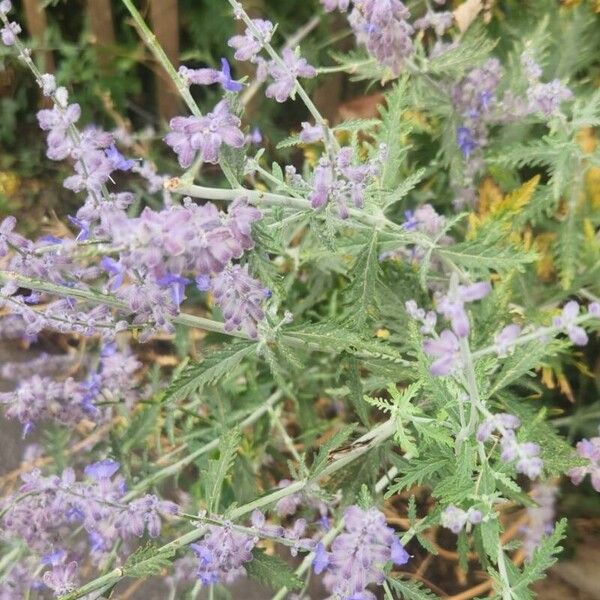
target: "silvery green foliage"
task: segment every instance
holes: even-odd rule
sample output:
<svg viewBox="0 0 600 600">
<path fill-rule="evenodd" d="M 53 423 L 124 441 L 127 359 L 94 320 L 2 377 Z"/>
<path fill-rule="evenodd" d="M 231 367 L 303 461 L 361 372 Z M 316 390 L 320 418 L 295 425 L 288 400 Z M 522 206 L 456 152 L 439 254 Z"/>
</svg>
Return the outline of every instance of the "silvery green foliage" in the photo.
<svg viewBox="0 0 600 600">
<path fill-rule="evenodd" d="M 15 390 L 1 394 L 5 418 L 20 422 L 24 434 L 49 427 L 46 448 L 29 448 L 20 486 L 7 490 L 0 504 L 3 529 L 0 592 L 3 598 L 94 598 L 118 586 L 124 577 L 161 576 L 173 597 L 194 596 L 207 586 L 215 598 L 223 586 L 247 576 L 274 590 L 275 598 L 304 597 L 310 571 L 322 579 L 325 597 L 341 600 L 373 600 L 380 591 L 390 597 L 430 599 L 437 595 L 410 577 L 423 553 L 436 553 L 426 534 L 440 526 L 455 537 L 462 570 L 474 569 L 473 552 L 502 600 L 533 598 L 530 587 L 556 560 L 567 523 L 556 518 L 556 479 L 567 474 L 576 486 L 588 478 L 600 490 L 600 441 L 593 426 L 579 429 L 576 449 L 561 434 L 562 422 L 533 399 L 553 372 L 564 386 L 564 364 L 594 340 L 600 317 L 598 148 L 592 128 L 600 125 L 600 96 L 590 85 L 598 19 L 587 4 L 563 12 L 541 1 L 485 28 L 482 17 L 461 33 L 441 1 L 403 3 L 398 0 L 322 0 L 323 17 L 339 10 L 356 34 L 356 48 L 321 71 L 308 60 L 316 54 L 286 45 L 268 15 L 251 19 L 239 2 L 229 0 L 241 33 L 228 40 L 233 56 L 221 59 L 221 69 L 170 66 L 131 0 L 123 0 L 144 39 L 179 88 L 187 109 L 171 121 L 163 139 L 173 159 L 170 176 L 139 158 L 123 136 L 81 122 L 81 108 L 52 75 L 38 72 L 7 0 L 0 2 L 3 42 L 31 72 L 51 105 L 36 116 L 47 137 L 47 157 L 72 169 L 64 188 L 81 195 L 81 208 L 69 218 L 72 234 L 26 239 L 22 223 L 9 216 L 0 223 L 1 336 L 34 347 L 48 332 L 85 339 L 82 354 L 7 366 L 1 371 L 16 380 Z M 252 89 L 263 87 L 266 98 L 304 105 L 295 134 L 279 141 L 278 149 L 299 148 L 292 165 L 276 162 L 244 115 L 246 88 L 235 61 L 248 61 L 256 71 Z M 370 118 L 328 124 L 303 84 L 332 70 L 383 88 L 385 99 Z M 515 567 L 518 539 L 505 544 L 507 501 L 529 516 L 522 534 L 526 563 Z M 198 106 L 188 87 L 218 84 L 224 96 L 216 105 Z M 166 341 L 177 359 L 169 371 L 144 353 Z M 304 559 L 298 569 L 264 550 L 275 544 Z M 203 164 L 220 165 L 222 184 L 213 188 Z M 386 520 L 395 509 L 409 525 L 400 527 Z"/>
</svg>

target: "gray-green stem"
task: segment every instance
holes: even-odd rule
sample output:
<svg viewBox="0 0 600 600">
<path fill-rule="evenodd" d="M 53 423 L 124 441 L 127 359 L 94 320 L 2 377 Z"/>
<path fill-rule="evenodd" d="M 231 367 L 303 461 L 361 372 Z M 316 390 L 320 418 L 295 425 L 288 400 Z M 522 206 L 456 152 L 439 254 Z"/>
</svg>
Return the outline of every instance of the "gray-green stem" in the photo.
<svg viewBox="0 0 600 600">
<path fill-rule="evenodd" d="M 319 473 L 315 480 L 321 480 L 333 474 L 360 457 L 392 436 L 395 431 L 395 424 L 391 421 L 386 421 L 357 440 L 353 445 L 352 449 L 332 462 Z M 285 488 L 276 490 L 273 492 L 235 509 L 229 515 L 229 519 L 234 521 L 246 516 L 256 509 L 260 509 L 273 504 L 285 497 L 300 492 L 313 482 L 312 478 L 294 482 Z M 109 585 L 114 585 L 127 576 L 126 569 L 119 567 L 81 587 L 77 590 L 62 597 L 61 600 L 76 600 Z M 140 567 L 146 562 L 150 562 L 157 556 L 163 556 L 170 557 L 178 550 L 200 539 L 207 531 L 207 527 L 199 527 L 160 547 L 151 557 L 136 564 L 136 568 Z"/>
</svg>

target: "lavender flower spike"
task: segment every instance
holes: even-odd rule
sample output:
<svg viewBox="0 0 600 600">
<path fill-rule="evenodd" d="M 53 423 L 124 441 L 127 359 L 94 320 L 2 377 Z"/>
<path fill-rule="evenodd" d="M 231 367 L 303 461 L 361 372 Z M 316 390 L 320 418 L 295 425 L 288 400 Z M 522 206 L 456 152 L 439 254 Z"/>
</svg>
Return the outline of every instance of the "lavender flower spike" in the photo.
<svg viewBox="0 0 600 600">
<path fill-rule="evenodd" d="M 202 161 L 215 164 L 219 161 L 219 150 L 223 144 L 236 148 L 243 147 L 246 138 L 240 128 L 241 121 L 238 117 L 231 113 L 229 105 L 224 99 L 216 105 L 211 113 L 201 117 L 174 117 L 170 123 L 171 132 L 165 136 L 165 141 L 176 153 L 181 167 L 186 168 L 192 164 L 197 152 L 201 153 Z"/>
<path fill-rule="evenodd" d="M 460 356 L 459 352 L 460 348 L 458 339 L 454 333 L 448 329 L 441 332 L 439 339 L 429 339 L 424 342 L 423 348 L 425 352 L 436 359 L 432 364 L 430 370 L 433 375 L 438 376 L 447 375 L 451 373 L 458 367 L 460 360 Z"/>
<path fill-rule="evenodd" d="M 568 335 L 572 342 L 576 345 L 582 346 L 587 344 L 588 338 L 586 331 L 582 327 L 578 326 L 576 321 L 579 313 L 579 304 L 575 301 L 571 300 L 563 308 L 561 316 L 554 318 L 553 322 L 554 326 L 564 330 Z"/>
<path fill-rule="evenodd" d="M 268 66 L 270 75 L 273 79 L 273 83 L 268 86 L 265 93 L 268 98 L 273 98 L 279 103 L 285 102 L 288 98 L 293 97 L 298 77 L 308 78 L 312 78 L 316 76 L 317 72 L 315 68 L 308 64 L 306 60 L 289 48 L 284 48 L 282 55 L 284 66 L 272 60 Z"/>
</svg>

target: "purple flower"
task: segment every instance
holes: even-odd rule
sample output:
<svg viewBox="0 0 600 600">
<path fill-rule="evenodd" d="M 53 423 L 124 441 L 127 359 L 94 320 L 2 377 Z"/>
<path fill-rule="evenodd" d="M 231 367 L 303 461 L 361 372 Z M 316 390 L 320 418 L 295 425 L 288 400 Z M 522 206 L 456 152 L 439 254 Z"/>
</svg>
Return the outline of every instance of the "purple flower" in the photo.
<svg viewBox="0 0 600 600">
<path fill-rule="evenodd" d="M 466 511 L 453 505 L 449 505 L 441 514 L 441 524 L 455 534 L 459 534 L 467 523 L 476 524 L 480 523 L 482 520 L 482 513 L 478 510 L 471 507 Z"/>
<path fill-rule="evenodd" d="M 270 297 L 270 291 L 262 286 L 258 281 L 249 275 L 247 265 L 243 267 L 238 265 L 227 268 L 214 278 L 212 289 L 216 302 L 222 310 L 225 321 L 225 331 L 242 330 L 251 338 L 257 338 L 257 324 L 265 318 L 262 306 L 265 299 Z"/>
<path fill-rule="evenodd" d="M 582 346 L 587 344 L 588 338 L 586 331 L 581 327 L 577 325 L 577 319 L 579 312 L 579 304 L 575 301 L 571 300 L 563 308 L 561 316 L 554 318 L 553 322 L 554 326 L 563 330 L 567 333 L 572 342 L 576 345 Z"/>
<path fill-rule="evenodd" d="M 168 273 L 157 280 L 161 286 L 168 287 L 171 291 L 172 300 L 175 306 L 179 307 L 185 298 L 185 288 L 187 284 L 191 283 L 191 280 L 182 276 Z"/>
<path fill-rule="evenodd" d="M 104 460 L 88 465 L 84 470 L 85 475 L 97 481 L 100 481 L 105 479 L 109 479 L 121 468 L 119 463 L 110 459 L 104 459 Z"/>
<path fill-rule="evenodd" d="M 335 538 L 331 545 L 331 551 L 328 556 L 323 549 L 317 546 L 315 570 L 324 571 L 324 585 L 334 596 L 346 599 L 368 597 L 367 587 L 371 584 L 381 585 L 385 579 L 384 566 L 389 560 L 399 565 L 405 564 L 409 558 L 391 528 L 387 526 L 384 514 L 374 508 L 365 511 L 357 506 L 349 506 L 344 513 L 344 531 Z"/>
<path fill-rule="evenodd" d="M 339 10 L 345 13 L 348 9 L 350 4 L 350 0 L 320 0 L 320 1 L 324 8 L 326 12 L 332 12 L 335 10 Z"/>
<path fill-rule="evenodd" d="M 90 224 L 82 220 L 75 217 L 69 215 L 68 218 L 71 223 L 80 229 L 75 241 L 85 241 L 89 239 L 90 235 Z"/>
<path fill-rule="evenodd" d="M 195 283 L 198 290 L 202 292 L 205 292 L 211 289 L 211 281 L 209 276 L 205 275 L 198 275 L 195 279 Z"/>
<path fill-rule="evenodd" d="M 68 133 L 69 128 L 79 120 L 81 112 L 79 104 L 72 104 L 63 109 L 55 105 L 52 109 L 46 109 L 40 110 L 37 114 L 38 123 L 41 129 L 49 132 L 47 138 L 47 149 L 46 156 L 52 160 L 62 160 L 68 157 L 71 153 L 73 149 L 73 142 Z"/>
<path fill-rule="evenodd" d="M 111 164 L 112 168 L 116 170 L 127 171 L 131 170 L 134 165 L 135 165 L 135 161 L 131 159 L 127 159 L 120 153 L 115 144 L 112 144 L 109 148 L 105 150 L 106 157 L 107 157 Z"/>
<path fill-rule="evenodd" d="M 184 79 L 188 85 L 192 84 L 201 85 L 210 85 L 216 83 L 220 83 L 224 90 L 234 92 L 238 92 L 243 89 L 243 85 L 233 80 L 231 76 L 231 69 L 229 63 L 226 58 L 221 58 L 221 63 L 222 67 L 220 71 L 211 68 L 191 69 L 184 66 L 180 67 L 178 73 Z"/>
<path fill-rule="evenodd" d="M 437 304 L 437 311 L 450 321 L 454 332 L 459 337 L 468 337 L 470 330 L 470 326 L 468 317 L 464 307 L 465 303 L 475 301 L 484 298 L 491 290 L 491 285 L 487 282 L 479 282 L 465 286 L 460 285 L 439 298 Z"/>
<path fill-rule="evenodd" d="M 234 56 L 236 60 L 245 61 L 253 61 L 261 50 L 264 44 L 270 41 L 273 31 L 273 25 L 270 21 L 259 19 L 253 19 L 252 22 L 255 28 L 258 30 L 260 37 L 257 39 L 250 28 L 246 28 L 244 35 L 236 35 L 229 39 L 228 45 L 236 50 Z"/>
<path fill-rule="evenodd" d="M 246 142 L 252 145 L 257 146 L 261 144 L 263 140 L 263 137 L 259 127 L 254 127 L 250 133 L 246 137 Z"/>
<path fill-rule="evenodd" d="M 597 302 L 593 302 L 588 305 L 588 311 L 589 315 L 594 316 L 592 317 L 600 318 L 600 303 Z"/>
<path fill-rule="evenodd" d="M 579 485 L 589 473 L 591 483 L 595 491 L 600 492 L 600 437 L 594 437 L 590 439 L 584 439 L 579 442 L 576 447 L 577 453 L 580 457 L 588 461 L 588 465 L 573 468 L 569 472 L 569 476 L 574 485 Z"/>
<path fill-rule="evenodd" d="M 298 77 L 309 78 L 314 78 L 317 74 L 316 69 L 307 63 L 306 59 L 302 58 L 289 48 L 285 48 L 282 53 L 283 65 L 271 60 L 268 66 L 270 75 L 273 79 L 273 83 L 268 86 L 265 92 L 267 97 L 272 98 L 281 103 L 294 95 L 296 85 Z"/>
<path fill-rule="evenodd" d="M 109 257 L 106 256 L 101 259 L 100 263 L 103 269 L 109 273 L 112 277 L 107 288 L 111 291 L 114 291 L 120 287 L 123 283 L 126 271 L 124 266 L 120 263 Z"/>
<path fill-rule="evenodd" d="M 12 10 L 12 4 L 10 0 L 3 0 L 1 1 L 0 2 L 0 13 L 5 15 Z"/>
<path fill-rule="evenodd" d="M 219 158 L 219 150 L 222 144 L 237 148 L 243 147 L 245 141 L 244 134 L 239 128 L 241 123 L 239 118 L 231 113 L 228 102 L 224 100 L 217 104 L 211 113 L 201 117 L 175 117 L 170 122 L 171 132 L 165 136 L 165 141 L 176 152 L 180 164 L 184 169 L 190 166 L 199 150 L 202 160 L 206 162 L 216 164 Z"/>
<path fill-rule="evenodd" d="M 314 552 L 313 567 L 314 573 L 318 575 L 322 573 L 326 569 L 329 564 L 329 553 L 325 549 L 324 545 L 320 543 L 316 547 Z"/>
<path fill-rule="evenodd" d="M 243 533 L 235 531 L 230 524 L 220 527 L 209 527 L 209 533 L 198 543 L 190 545 L 198 557 L 198 565 L 197 576 L 204 586 L 218 583 L 231 583 L 241 576 L 245 575 L 244 564 L 252 559 L 252 550 L 256 543 L 255 539 Z"/>
<path fill-rule="evenodd" d="M 46 586 L 52 590 L 57 597 L 65 595 L 71 592 L 76 588 L 78 583 L 77 573 L 78 563 L 74 561 L 67 564 L 55 565 L 52 570 L 44 573 L 43 577 L 43 581 Z"/>
<path fill-rule="evenodd" d="M 310 195 L 311 206 L 316 209 L 323 208 L 330 200 L 336 205 L 339 216 L 343 219 L 347 218 L 349 213 L 348 208 L 349 203 L 358 208 L 363 207 L 366 188 L 370 180 L 376 176 L 379 171 L 382 156 L 378 156 L 366 164 L 360 165 L 353 165 L 353 151 L 351 147 L 343 147 L 339 151 L 333 163 L 327 158 L 322 158 L 314 172 L 312 191 Z"/>
<path fill-rule="evenodd" d="M 473 132 L 467 127 L 462 126 L 457 128 L 457 144 L 466 160 L 478 146 L 478 144 L 473 136 Z"/>
<path fill-rule="evenodd" d="M 460 365 L 460 350 L 458 338 L 451 330 L 443 330 L 438 339 L 426 339 L 423 346 L 425 353 L 436 358 L 430 368 L 431 373 L 436 376 L 441 376 L 450 374 Z"/>
<path fill-rule="evenodd" d="M 3 43 L 7 46 L 11 46 L 15 44 L 18 35 L 21 31 L 21 28 L 19 24 L 15 22 L 9 22 L 6 26 L 0 29 L 0 37 Z"/>
<path fill-rule="evenodd" d="M 300 140 L 305 143 L 311 143 L 319 141 L 323 139 L 323 128 L 319 125 L 312 125 L 308 122 L 301 122 L 302 130 L 299 135 Z"/>
<path fill-rule="evenodd" d="M 572 99 L 573 95 L 570 89 L 568 88 L 557 79 L 547 83 L 537 83 L 529 87 L 527 91 L 528 106 L 529 112 L 540 112 L 548 118 L 559 111 L 562 102 Z"/>
<path fill-rule="evenodd" d="M 547 483 L 537 483 L 532 488 L 530 495 L 532 499 L 536 502 L 536 506 L 531 506 L 526 508 L 528 521 L 523 531 L 524 536 L 523 547 L 528 559 L 531 560 L 535 551 L 540 545 L 544 537 L 550 534 L 554 530 L 555 508 L 555 503 L 558 490 L 557 486 Z"/>
<path fill-rule="evenodd" d="M 520 326 L 516 324 L 510 324 L 503 328 L 494 338 L 496 349 L 499 357 L 506 357 L 508 354 L 514 346 L 522 330 Z"/>
<path fill-rule="evenodd" d="M 415 29 L 406 21 L 410 16 L 410 12 L 400 0 L 363 0 L 355 5 L 349 16 L 349 21 L 355 33 L 358 42 L 365 45 L 369 53 L 382 65 L 390 68 L 395 75 L 399 74 L 405 59 L 413 55 L 414 49 L 411 37 Z"/>
</svg>

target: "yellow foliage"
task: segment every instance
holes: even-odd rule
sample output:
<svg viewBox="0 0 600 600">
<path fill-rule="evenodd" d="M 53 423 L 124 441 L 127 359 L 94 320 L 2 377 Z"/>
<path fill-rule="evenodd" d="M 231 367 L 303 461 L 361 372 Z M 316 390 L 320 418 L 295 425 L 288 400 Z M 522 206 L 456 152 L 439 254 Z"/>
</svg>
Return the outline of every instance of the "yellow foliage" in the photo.
<svg viewBox="0 0 600 600">
<path fill-rule="evenodd" d="M 316 166 L 319 160 L 319 154 L 314 147 L 306 146 L 303 152 L 305 160 L 311 166 Z"/>
<path fill-rule="evenodd" d="M 553 245 L 556 238 L 556 233 L 546 232 L 536 236 L 534 240 L 534 246 L 539 256 L 538 260 L 536 262 L 536 271 L 539 278 L 543 281 L 548 281 L 552 279 L 555 273 L 555 268 L 552 250 Z"/>
<path fill-rule="evenodd" d="M 542 367 L 542 375 L 541 380 L 544 386 L 549 389 L 554 389 L 556 385 L 554 378 L 554 373 L 550 367 Z"/>
<path fill-rule="evenodd" d="M 595 150 L 598 144 L 598 141 L 593 127 L 586 127 L 578 131 L 576 135 L 576 140 L 580 146 L 586 154 L 592 154 Z"/>
<path fill-rule="evenodd" d="M 469 226 L 468 237 L 472 238 L 480 226 L 492 220 L 499 220 L 503 217 L 518 215 L 531 199 L 540 179 L 538 174 L 509 194 L 504 196 L 495 182 L 489 177 L 485 179 L 480 186 L 477 212 L 469 214 Z M 511 242 L 522 243 L 519 233 L 516 238 L 511 235 Z"/>
<path fill-rule="evenodd" d="M 585 175 L 585 183 L 590 202 L 593 208 L 600 209 L 600 167 L 589 167 Z"/>
<path fill-rule="evenodd" d="M 20 180 L 17 174 L 13 172 L 7 171 L 0 171 L 0 193 L 10 198 L 10 197 L 14 195 L 18 189 L 20 184 Z"/>
</svg>

